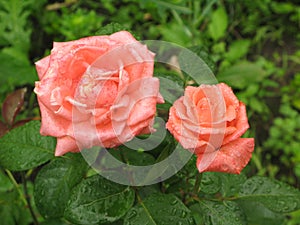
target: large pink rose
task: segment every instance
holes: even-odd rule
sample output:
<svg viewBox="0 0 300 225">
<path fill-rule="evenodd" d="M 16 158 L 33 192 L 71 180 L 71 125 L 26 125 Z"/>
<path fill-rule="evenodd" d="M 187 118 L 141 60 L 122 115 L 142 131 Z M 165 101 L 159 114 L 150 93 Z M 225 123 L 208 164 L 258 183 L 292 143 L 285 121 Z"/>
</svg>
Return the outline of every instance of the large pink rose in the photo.
<svg viewBox="0 0 300 225">
<path fill-rule="evenodd" d="M 181 144 L 183 147 L 192 151 L 197 155 L 197 167 L 199 172 L 210 171 L 215 171 L 239 174 L 249 161 L 254 149 L 254 138 L 240 138 L 249 127 L 245 105 L 237 99 L 230 87 L 223 83 L 215 85 L 201 85 L 197 87 L 188 86 L 185 90 L 184 96 L 175 101 L 174 105 L 170 108 L 169 119 L 166 125 L 167 128 Z"/>
<path fill-rule="evenodd" d="M 121 31 L 108 36 L 95 36 L 69 42 L 55 43 L 50 55 L 35 63 L 40 81 L 36 82 L 35 89 L 40 107 L 41 115 L 41 134 L 57 137 L 56 156 L 62 155 L 68 152 L 77 152 L 84 148 L 89 148 L 93 146 L 114 147 L 132 139 L 136 135 L 153 131 L 152 126 L 156 109 L 156 104 L 164 101 L 159 93 L 159 80 L 153 77 L 154 54 L 133 38 L 131 34 L 125 31 Z"/>
</svg>

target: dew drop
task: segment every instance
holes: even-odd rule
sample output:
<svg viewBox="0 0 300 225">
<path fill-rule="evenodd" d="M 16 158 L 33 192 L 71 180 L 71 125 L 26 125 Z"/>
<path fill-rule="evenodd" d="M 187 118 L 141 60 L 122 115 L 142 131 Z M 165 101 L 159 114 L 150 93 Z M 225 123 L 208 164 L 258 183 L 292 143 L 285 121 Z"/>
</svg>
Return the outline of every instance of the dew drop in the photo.
<svg viewBox="0 0 300 225">
<path fill-rule="evenodd" d="M 186 211 L 182 211 L 181 216 L 183 218 L 185 218 L 187 216 L 187 212 Z"/>
<path fill-rule="evenodd" d="M 295 210 L 298 206 L 298 203 L 296 201 L 292 203 L 293 210 L 294 208 Z"/>
<path fill-rule="evenodd" d="M 194 221 L 192 217 L 191 216 L 188 220 L 188 224 L 191 225 L 195 224 L 194 223 Z"/>
<path fill-rule="evenodd" d="M 286 203 L 283 201 L 279 200 L 277 203 L 277 207 L 283 209 L 285 206 L 286 208 Z"/>
<path fill-rule="evenodd" d="M 175 205 L 179 202 L 175 199 L 171 201 L 170 203 L 171 205 Z"/>
<path fill-rule="evenodd" d="M 41 194 L 42 197 L 45 196 L 45 191 L 43 190 L 42 189 Z"/>
<path fill-rule="evenodd" d="M 132 210 L 132 211 L 128 217 L 128 219 L 133 219 L 135 216 L 136 218 L 137 212 L 134 210 Z"/>
<path fill-rule="evenodd" d="M 172 210 L 172 215 L 176 215 L 177 211 L 176 207 L 175 209 L 174 207 Z"/>
<path fill-rule="evenodd" d="M 269 187 L 267 190 L 266 188 L 266 193 L 271 193 L 271 189 Z"/>
</svg>

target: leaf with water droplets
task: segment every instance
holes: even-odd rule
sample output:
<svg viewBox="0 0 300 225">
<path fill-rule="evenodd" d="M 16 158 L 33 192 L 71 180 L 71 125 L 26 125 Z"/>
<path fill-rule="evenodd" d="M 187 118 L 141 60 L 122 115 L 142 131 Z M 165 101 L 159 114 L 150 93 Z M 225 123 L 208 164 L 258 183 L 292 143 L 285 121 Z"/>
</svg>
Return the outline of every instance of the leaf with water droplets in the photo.
<svg viewBox="0 0 300 225">
<path fill-rule="evenodd" d="M 55 138 L 51 137 L 41 136 L 39 132 L 40 128 L 40 121 L 31 121 L 22 126 L 13 129 L 0 138 L 0 165 L 5 168 L 14 171 L 20 171 L 30 169 L 40 165 L 46 162 L 52 158 L 54 158 L 54 151 L 56 143 Z"/>
<path fill-rule="evenodd" d="M 221 186 L 220 181 L 218 174 L 219 173 L 211 172 L 204 172 L 202 176 L 200 187 L 201 192 L 203 192 L 207 194 L 213 194 L 217 193 L 220 189 Z"/>
<path fill-rule="evenodd" d="M 218 225 L 242 225 L 247 224 L 243 212 L 236 202 L 229 201 L 219 202 L 204 200 L 202 200 L 197 203 L 191 206 L 190 209 L 191 209 L 193 214 L 196 215 L 200 215 L 200 217 L 199 217 L 201 221 L 196 221 L 201 224 Z"/>
<path fill-rule="evenodd" d="M 246 180 L 246 176 L 242 174 L 234 174 L 218 173 L 218 177 L 220 178 L 221 182 L 221 189 L 220 191 L 223 197 L 227 197 L 234 196 L 238 194 L 243 185 Z"/>
<path fill-rule="evenodd" d="M 40 213 L 46 218 L 58 218 L 63 216 L 64 210 L 70 195 L 71 189 L 78 183 L 82 180 L 87 170 L 88 166 L 81 154 L 69 154 L 62 158 L 57 158 L 42 168 L 39 172 L 35 180 L 34 193 L 34 197 L 36 205 Z"/>
<path fill-rule="evenodd" d="M 295 211 L 300 209 L 300 191 L 282 182 L 265 177 L 260 177 L 256 176 L 247 180 L 240 191 L 239 195 L 237 199 L 239 201 L 256 202 L 261 204 L 270 210 L 275 212 L 284 213 Z"/>
<path fill-rule="evenodd" d="M 263 225 L 281 225 L 285 224 L 284 222 L 285 216 L 279 213 L 274 212 L 268 209 L 261 204 L 257 202 L 241 201 L 237 203 L 239 204 L 239 205 L 243 211 L 245 213 L 248 224 Z"/>
<path fill-rule="evenodd" d="M 94 175 L 80 182 L 77 186 L 73 188 L 71 195 L 64 214 L 65 218 L 71 222 L 78 224 L 86 224 L 90 225 L 95 224 L 103 224 L 116 221 L 126 214 L 128 210 L 132 207 L 135 198 L 134 192 L 130 187 L 118 184 L 110 181 L 98 175 Z"/>
<path fill-rule="evenodd" d="M 141 201 L 128 212 L 125 217 L 124 221 L 124 225 L 139 225 L 143 224 L 152 225 L 173 224 L 184 225 L 195 225 L 194 221 L 190 213 L 190 211 L 177 197 L 172 194 L 154 194 Z"/>
<path fill-rule="evenodd" d="M 2 110 L 2 115 L 6 123 L 11 126 L 14 122 L 15 118 L 17 114 L 20 110 L 23 105 L 24 101 L 24 97 L 27 90 L 26 88 L 21 88 L 23 89 L 19 89 L 8 95 L 3 103 Z"/>
</svg>

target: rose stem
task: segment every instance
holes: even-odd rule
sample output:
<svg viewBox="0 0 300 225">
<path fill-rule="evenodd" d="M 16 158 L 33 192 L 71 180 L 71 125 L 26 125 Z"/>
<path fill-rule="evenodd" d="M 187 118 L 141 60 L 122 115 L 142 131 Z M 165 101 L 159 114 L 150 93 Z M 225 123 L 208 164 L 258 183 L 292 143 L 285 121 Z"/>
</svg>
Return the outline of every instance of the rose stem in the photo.
<svg viewBox="0 0 300 225">
<path fill-rule="evenodd" d="M 196 179 L 193 189 L 193 194 L 197 195 L 200 190 L 200 186 L 202 178 L 202 173 L 197 173 L 196 175 Z"/>
<path fill-rule="evenodd" d="M 25 195 L 25 197 L 27 204 L 28 207 L 32 216 L 34 225 L 38 225 L 39 224 L 33 209 L 31 203 L 29 193 L 28 194 L 27 182 L 24 172 L 22 172 L 21 175 L 22 175 L 23 187 Z"/>
<path fill-rule="evenodd" d="M 20 188 L 19 184 L 16 181 L 13 175 L 9 170 L 5 169 L 5 171 L 13 184 L 18 192 L 20 196 L 21 199 L 26 206 L 27 204 L 27 202 L 25 197 L 23 193 Z"/>
</svg>

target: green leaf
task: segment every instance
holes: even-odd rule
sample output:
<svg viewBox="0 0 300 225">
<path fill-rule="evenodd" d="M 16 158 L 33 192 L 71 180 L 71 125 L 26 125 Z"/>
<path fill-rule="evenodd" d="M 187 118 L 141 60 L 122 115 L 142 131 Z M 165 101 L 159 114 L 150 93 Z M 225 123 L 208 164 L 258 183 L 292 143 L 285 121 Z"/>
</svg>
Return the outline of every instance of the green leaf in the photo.
<svg viewBox="0 0 300 225">
<path fill-rule="evenodd" d="M 26 58 L 26 60 L 22 60 L 18 58 L 14 55 L 9 54 L 8 55 L 9 51 L 4 51 L 5 49 L 1 51 L 0 52 L 1 71 L 0 74 L 0 82 L 1 84 L 5 84 L 11 86 L 18 86 L 26 84 L 30 84 L 34 83 L 34 81 L 38 79 L 35 69 L 29 62 Z"/>
<path fill-rule="evenodd" d="M 102 224 L 115 221 L 119 219 L 126 214 L 133 204 L 134 200 L 134 191 L 129 187 L 112 182 L 98 175 L 95 175 L 84 180 L 75 187 L 72 192 L 67 207 L 65 211 L 65 218 L 70 221 L 74 223 L 85 224 L 91 225 L 92 224 Z"/>
<path fill-rule="evenodd" d="M 263 225 L 283 225 L 284 220 L 285 216 L 281 214 L 273 212 L 268 209 L 261 204 L 256 202 L 242 201 L 243 202 L 238 202 L 239 205 L 244 212 L 245 213 L 248 224 Z"/>
<path fill-rule="evenodd" d="M 220 179 L 217 173 L 213 172 L 205 172 L 207 173 L 203 173 L 202 176 L 200 187 L 201 192 L 203 192 L 207 194 L 214 194 L 218 192 L 220 190 L 221 186 Z"/>
<path fill-rule="evenodd" d="M 230 67 L 221 72 L 217 75 L 217 79 L 221 82 L 225 82 L 226 83 L 234 88 L 237 88 L 242 89 L 253 83 L 256 83 L 263 80 L 266 75 L 265 71 L 258 65 L 245 61 L 246 62 L 241 62 Z"/>
<path fill-rule="evenodd" d="M 166 102 L 173 104 L 175 100 L 176 100 L 181 96 L 183 95 L 184 89 L 184 83 L 182 79 L 176 74 L 171 74 L 160 72 L 156 72 L 155 75 L 157 77 L 160 79 L 160 92 L 161 94 L 164 98 Z"/>
<path fill-rule="evenodd" d="M 116 150 L 117 149 L 113 149 L 109 150 L 110 154 L 112 155 L 120 161 L 124 161 L 126 164 L 131 165 L 142 166 L 151 165 L 155 163 L 155 158 L 151 155 L 143 151 L 140 152 L 135 150 L 129 149 L 125 146 L 121 146 Z"/>
<path fill-rule="evenodd" d="M 40 225 L 68 225 L 70 224 L 59 219 L 48 219 L 50 220 L 46 220 L 41 223 L 38 224 Z"/>
<path fill-rule="evenodd" d="M 250 46 L 250 40 L 244 39 L 240 40 L 238 40 L 233 42 L 230 46 L 228 51 L 225 55 L 225 58 L 230 61 L 233 62 L 236 60 L 241 58 L 247 54 Z"/>
<path fill-rule="evenodd" d="M 120 24 L 115 22 L 111 22 L 113 23 L 110 23 L 106 25 L 96 32 L 97 35 L 109 35 L 119 31 L 126 30 L 126 28 Z"/>
<path fill-rule="evenodd" d="M 161 8 L 165 8 L 171 10 L 176 10 L 178 12 L 186 14 L 189 14 L 193 11 L 187 7 L 182 6 L 178 4 L 166 1 L 156 0 L 152 0 L 152 2 L 156 3 L 159 9 Z"/>
<path fill-rule="evenodd" d="M 71 154 L 61 158 L 57 158 L 42 168 L 39 172 L 37 176 L 35 181 L 34 192 L 34 197 L 36 205 L 39 211 L 43 217 L 48 218 L 57 218 L 62 217 L 72 188 L 83 179 L 88 167 L 87 164 L 80 154 Z"/>
<path fill-rule="evenodd" d="M 203 216 L 198 219 L 204 221 L 203 225 L 204 224 L 217 225 L 240 225 L 247 224 L 243 212 L 237 203 L 230 201 L 218 202 L 203 200 L 196 204 L 191 206 L 190 209 L 192 210 L 193 214 L 197 214 Z"/>
<path fill-rule="evenodd" d="M 27 207 L 24 205 L 22 201 L 20 201 L 19 194 L 15 189 L 12 190 L 4 192 L 0 192 L 0 212 L 1 224 L 6 225 L 27 225 L 31 223 L 32 222 L 32 218 Z"/>
<path fill-rule="evenodd" d="M 129 29 L 123 25 L 120 24 L 115 22 L 112 22 L 104 26 L 96 32 L 96 35 L 110 35 L 117 32 L 122 31 L 127 31 L 131 33 L 137 40 L 140 40 L 140 37 L 133 32 Z"/>
<path fill-rule="evenodd" d="M 14 171 L 20 171 L 30 169 L 40 165 L 46 162 L 54 157 L 54 152 L 56 141 L 54 138 L 50 137 L 41 136 L 39 132 L 40 128 L 40 121 L 32 121 L 27 123 L 23 126 L 18 127 L 5 134 L 4 136 L 0 138 L 0 165 L 5 168 Z"/>
<path fill-rule="evenodd" d="M 222 6 L 212 13 L 211 21 L 208 26 L 208 30 L 211 37 L 215 42 L 224 36 L 228 25 L 228 19 L 227 14 L 224 8 Z"/>
<path fill-rule="evenodd" d="M 252 202 L 260 203 L 267 208 L 275 212 L 284 213 L 295 211 L 300 208 L 300 191 L 284 183 L 265 177 L 260 177 L 256 176 L 247 180 L 240 191 L 239 196 L 237 200 L 241 201 Z"/>
<path fill-rule="evenodd" d="M 154 225 L 172 224 L 193 225 L 194 221 L 191 216 L 190 211 L 177 197 L 171 194 L 164 194 L 166 195 L 158 194 L 153 194 L 144 200 L 140 202 L 128 212 L 124 220 L 124 225 L 139 225 L 143 224 Z"/>
<path fill-rule="evenodd" d="M 199 84 L 214 84 L 217 82 L 213 72 L 212 62 L 209 57 L 206 57 L 206 54 L 201 47 L 192 47 L 191 50 L 187 49 L 184 50 L 179 53 L 178 60 L 180 67 L 180 68 L 184 73 L 185 74 L 193 78 Z"/>
<path fill-rule="evenodd" d="M 175 43 L 180 45 L 185 46 L 191 42 L 191 38 L 190 34 L 185 31 L 186 30 L 181 27 L 183 26 L 178 26 L 178 24 L 174 23 L 170 23 L 172 24 L 164 24 L 160 25 L 159 29 L 159 33 L 161 33 L 163 37 L 164 40 L 167 41 Z M 177 35 L 174 35 L 175 34 Z"/>
<path fill-rule="evenodd" d="M 239 192 L 247 178 L 246 177 L 246 176 L 242 174 L 236 175 L 238 174 L 230 174 L 222 173 L 218 173 L 218 175 L 221 181 L 221 189 L 220 191 L 223 197 L 227 197 L 236 196 Z"/>
<path fill-rule="evenodd" d="M 13 184 L 8 177 L 8 175 L 7 177 L 1 169 L 0 171 L 0 191 L 3 192 L 9 190 L 13 188 Z"/>
<path fill-rule="evenodd" d="M 208 53 L 208 50 L 206 49 L 202 46 L 194 46 L 187 48 L 189 49 L 193 52 L 197 54 L 207 65 L 211 70 L 211 71 L 216 72 L 216 65 L 214 61 Z"/>
<path fill-rule="evenodd" d="M 294 11 L 296 11 L 296 5 L 292 4 L 294 3 L 284 2 L 271 2 L 271 5 L 270 5 L 273 11 L 278 14 L 286 14 L 290 13 Z"/>
<path fill-rule="evenodd" d="M 201 191 L 207 194 L 214 194 L 218 192 L 220 192 L 221 193 L 223 197 L 229 197 L 237 195 L 239 192 L 246 179 L 245 175 L 239 174 L 241 175 L 231 174 L 222 173 L 210 172 L 204 172 L 202 176 L 200 188 Z"/>
</svg>

